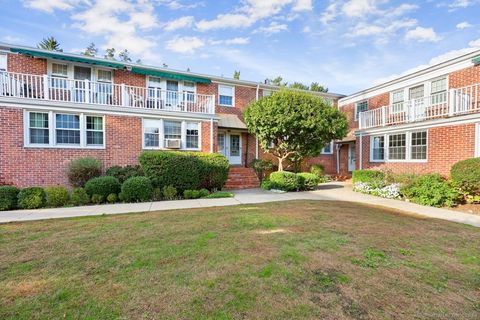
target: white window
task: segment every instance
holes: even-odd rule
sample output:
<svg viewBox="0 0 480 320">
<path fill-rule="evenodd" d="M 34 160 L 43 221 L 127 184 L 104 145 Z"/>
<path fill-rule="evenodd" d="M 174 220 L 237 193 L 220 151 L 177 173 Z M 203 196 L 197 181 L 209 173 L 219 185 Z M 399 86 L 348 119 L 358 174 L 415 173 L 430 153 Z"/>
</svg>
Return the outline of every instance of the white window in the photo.
<svg viewBox="0 0 480 320">
<path fill-rule="evenodd" d="M 272 92 L 271 90 L 263 89 L 263 97 L 269 96 L 273 93 Z"/>
<path fill-rule="evenodd" d="M 321 154 L 333 154 L 333 141 L 328 144 L 321 150 Z"/>
<path fill-rule="evenodd" d="M 97 78 L 99 82 L 111 83 L 112 81 L 112 71 L 108 70 L 98 70 L 98 76 Z"/>
<path fill-rule="evenodd" d="M 181 140 L 181 149 L 198 150 L 200 149 L 200 127 L 201 123 L 197 122 L 190 122 L 170 120 L 163 120 L 143 119 L 143 147 L 146 149 L 161 149 L 165 147 L 165 140 L 172 139 Z"/>
<path fill-rule="evenodd" d="M 93 148 L 104 147 L 104 120 L 103 116 L 93 116 L 80 114 L 55 113 L 52 111 L 47 112 L 25 112 L 25 117 L 26 121 L 25 146 L 29 147 L 42 146 L 65 148 L 71 147 L 80 148 Z"/>
<path fill-rule="evenodd" d="M 374 162 L 379 162 L 384 161 L 385 157 L 385 136 L 375 136 L 371 137 L 371 161 Z"/>
<path fill-rule="evenodd" d="M 183 89 L 185 96 L 185 100 L 189 102 L 194 102 L 195 100 L 195 83 L 193 82 L 188 81 L 184 81 L 183 85 Z"/>
<path fill-rule="evenodd" d="M 7 71 L 7 55 L 5 54 L 0 53 L 0 71 Z"/>
<path fill-rule="evenodd" d="M 67 64 L 52 63 L 52 76 L 61 77 L 65 77 L 65 79 L 68 75 L 68 68 Z"/>
<path fill-rule="evenodd" d="M 406 151 L 407 147 L 406 142 L 407 142 L 406 133 L 401 133 L 403 134 L 395 134 L 389 135 L 389 144 L 388 151 L 389 159 L 392 160 L 406 160 L 406 155 L 407 155 Z"/>
<path fill-rule="evenodd" d="M 394 113 L 399 113 L 404 111 L 404 90 L 402 89 L 403 90 L 396 91 L 392 93 L 392 108 L 391 112 Z"/>
<path fill-rule="evenodd" d="M 219 101 L 219 105 L 224 106 L 228 106 L 233 107 L 234 105 L 234 86 L 220 85 L 218 87 Z"/>
<path fill-rule="evenodd" d="M 152 149 L 160 148 L 160 142 L 162 139 L 161 137 L 163 124 L 161 120 L 150 120 L 146 119 L 143 121 L 144 143 L 144 148 L 154 148 Z"/>
<path fill-rule="evenodd" d="M 409 99 L 411 100 L 420 99 L 424 97 L 424 86 L 423 84 L 418 86 L 410 88 L 409 91 Z"/>
<path fill-rule="evenodd" d="M 447 82 L 446 78 L 441 78 L 439 79 L 433 80 L 431 83 L 431 104 L 438 104 L 445 103 L 447 100 Z"/>
<path fill-rule="evenodd" d="M 199 123 L 187 123 L 186 126 L 186 148 L 189 149 L 198 149 L 199 147 Z"/>
<path fill-rule="evenodd" d="M 355 109 L 355 120 L 358 120 L 360 111 L 361 112 L 363 112 L 368 110 L 368 100 L 364 101 L 361 102 L 357 103 L 356 102 Z"/>
<path fill-rule="evenodd" d="M 421 131 L 419 132 L 412 132 L 411 135 L 410 142 L 411 140 L 410 151 L 410 159 L 413 160 L 426 160 L 427 158 L 427 131 Z"/>
<path fill-rule="evenodd" d="M 180 121 L 173 121 L 167 120 L 169 121 L 164 121 L 164 138 L 165 140 L 170 139 L 180 139 L 182 138 L 182 134 L 181 130 L 182 124 Z"/>
</svg>

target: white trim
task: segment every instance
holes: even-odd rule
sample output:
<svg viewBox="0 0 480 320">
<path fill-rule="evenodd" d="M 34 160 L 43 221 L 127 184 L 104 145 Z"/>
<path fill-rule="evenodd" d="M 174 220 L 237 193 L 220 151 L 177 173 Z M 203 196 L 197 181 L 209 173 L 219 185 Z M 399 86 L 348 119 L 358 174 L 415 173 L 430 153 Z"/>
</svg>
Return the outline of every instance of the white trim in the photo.
<svg viewBox="0 0 480 320">
<path fill-rule="evenodd" d="M 370 157 L 369 162 L 376 163 L 384 163 L 385 161 L 386 155 L 385 150 L 386 152 L 386 139 L 387 139 L 385 134 L 381 135 L 373 135 L 369 136 L 370 138 Z M 373 154 L 374 156 L 374 145 L 373 140 L 378 137 L 383 137 L 384 139 L 383 143 L 384 145 L 383 150 L 384 148 L 384 159 L 374 159 Z"/>
<path fill-rule="evenodd" d="M 142 120 L 142 133 L 141 131 L 142 139 L 142 150 L 163 150 L 167 151 L 173 149 L 165 148 L 164 120 L 180 122 L 181 124 L 181 147 L 177 150 L 184 151 L 202 151 L 202 120 L 197 121 L 187 120 L 175 118 L 148 118 L 144 117 Z M 159 129 L 159 147 L 149 146 L 145 146 L 145 124 L 146 120 L 158 121 L 158 127 L 154 127 Z M 198 127 L 198 148 L 186 148 L 186 127 L 187 123 L 197 123 Z"/>
<path fill-rule="evenodd" d="M 373 160 L 373 147 L 372 140 L 374 137 L 383 136 L 381 135 L 374 135 L 370 136 L 370 161 L 368 162 L 375 163 L 428 163 L 429 141 L 429 134 L 428 130 L 412 130 L 410 131 L 392 132 L 383 134 L 384 138 L 384 160 Z M 426 132 L 426 159 L 411 159 L 411 148 L 412 146 L 411 141 L 412 133 L 416 132 Z M 389 145 L 390 135 L 399 135 L 401 134 L 405 134 L 405 159 L 390 159 L 389 152 Z"/>
<path fill-rule="evenodd" d="M 235 107 L 235 86 L 233 85 L 227 84 L 223 84 L 219 83 L 218 86 L 218 91 L 217 89 L 218 97 L 218 105 L 224 107 Z M 222 104 L 220 102 L 220 87 L 227 87 L 232 89 L 232 105 L 228 105 Z"/>
<path fill-rule="evenodd" d="M 2 61 L 3 60 L 5 64 L 5 69 L 3 69 L 1 68 L 2 64 L 0 64 L 0 71 L 7 72 L 8 72 L 8 54 L 6 53 L 0 52 L 0 61 Z"/>
<path fill-rule="evenodd" d="M 324 152 L 325 147 L 323 148 L 322 149 L 320 153 L 322 155 L 333 155 L 333 141 L 332 141 L 328 144 L 330 144 L 330 152 Z"/>
</svg>

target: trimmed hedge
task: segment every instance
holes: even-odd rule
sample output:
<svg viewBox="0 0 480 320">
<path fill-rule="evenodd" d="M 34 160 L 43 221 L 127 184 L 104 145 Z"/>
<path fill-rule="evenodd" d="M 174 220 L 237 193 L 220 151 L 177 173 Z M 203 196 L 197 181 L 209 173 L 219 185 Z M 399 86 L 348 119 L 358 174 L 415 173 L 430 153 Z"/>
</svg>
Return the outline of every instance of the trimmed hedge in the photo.
<svg viewBox="0 0 480 320">
<path fill-rule="evenodd" d="M 228 161 L 223 155 L 206 153 L 170 151 L 145 151 L 140 155 L 139 160 L 144 171 L 145 176 L 149 177 L 155 187 L 163 188 L 167 186 L 174 186 L 182 195 L 184 190 L 197 190 L 201 188 L 205 188 L 210 190 L 221 189 L 227 180 L 229 167 Z"/>
<path fill-rule="evenodd" d="M 18 195 L 18 206 L 23 209 L 35 209 L 44 207 L 46 203 L 46 195 L 44 189 L 40 187 L 29 187 L 31 188 L 26 188 L 20 191 Z"/>
<path fill-rule="evenodd" d="M 93 197 L 93 195 L 97 195 L 101 196 L 105 200 L 109 194 L 113 193 L 118 194 L 120 191 L 121 186 L 118 180 L 111 176 L 105 176 L 101 177 L 94 178 L 88 181 L 85 186 L 85 190 L 90 197 Z M 96 200 L 92 202 L 98 202 L 98 196 Z"/>
<path fill-rule="evenodd" d="M 78 158 L 71 161 L 68 167 L 67 171 L 67 175 L 68 179 L 72 186 L 77 187 L 82 187 L 92 178 L 101 176 L 102 170 L 102 165 L 100 161 L 95 158 L 91 157 L 85 157 L 83 158 Z"/>
<path fill-rule="evenodd" d="M 380 171 L 374 170 L 354 170 L 352 176 L 352 180 L 354 184 L 358 182 L 361 182 L 366 183 L 375 188 L 380 188 L 384 186 L 385 186 L 385 173 Z"/>
<path fill-rule="evenodd" d="M 476 195 L 480 194 L 480 158 L 472 158 L 455 163 L 452 167 L 450 173 L 453 184 L 461 190 L 461 192 L 467 195 Z"/>
<path fill-rule="evenodd" d="M 295 173 L 284 171 L 280 171 L 278 172 L 274 172 L 270 174 L 269 179 L 270 183 L 272 184 L 271 187 L 285 191 L 294 191 L 299 190 L 302 186 L 303 178 Z"/>
<path fill-rule="evenodd" d="M 305 172 L 301 173 L 298 173 L 297 176 L 301 177 L 301 184 L 300 189 L 305 190 L 312 190 L 316 187 L 317 187 L 320 181 L 320 177 L 316 174 L 312 173 Z"/>
<path fill-rule="evenodd" d="M 0 186 L 0 211 L 9 210 L 15 209 L 17 206 L 17 198 L 20 191 L 19 189 L 13 186 Z"/>
<path fill-rule="evenodd" d="M 46 205 L 49 207 L 62 207 L 68 204 L 70 199 L 70 195 L 68 189 L 62 186 L 51 186 L 53 187 L 49 187 L 45 188 L 46 198 Z"/>
<path fill-rule="evenodd" d="M 112 176 L 118 179 L 121 184 L 122 184 L 128 179 L 132 177 L 143 176 L 143 172 L 142 168 L 138 165 L 128 165 L 124 167 L 118 166 L 114 166 L 107 169 L 106 174 L 108 176 Z"/>
<path fill-rule="evenodd" d="M 138 177 L 132 177 L 126 180 L 121 187 L 121 197 L 123 201 L 130 202 L 144 202 L 152 200 L 153 188 L 150 179 L 146 177 L 136 176 Z"/>
<path fill-rule="evenodd" d="M 450 207 L 455 205 L 458 201 L 460 196 L 453 186 L 450 185 L 443 177 L 438 174 L 427 174 L 418 177 L 410 184 L 401 189 L 401 193 L 407 198 L 416 203 L 429 206 L 439 207 L 446 206 Z"/>
</svg>

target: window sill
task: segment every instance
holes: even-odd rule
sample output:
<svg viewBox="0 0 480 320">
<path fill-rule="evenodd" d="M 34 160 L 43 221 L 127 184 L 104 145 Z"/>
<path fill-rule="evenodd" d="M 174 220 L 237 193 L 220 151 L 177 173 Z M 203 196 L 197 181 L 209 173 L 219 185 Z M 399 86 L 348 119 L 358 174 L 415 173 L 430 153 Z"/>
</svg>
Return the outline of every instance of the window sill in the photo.
<svg viewBox="0 0 480 320">
<path fill-rule="evenodd" d="M 218 106 L 223 107 L 227 107 L 232 108 L 235 106 L 233 105 L 228 105 L 218 104 Z"/>
<path fill-rule="evenodd" d="M 31 144 L 27 145 L 24 145 L 24 148 L 35 149 L 77 149 L 100 150 L 104 150 L 107 148 L 104 146 L 85 146 L 65 145 L 40 145 Z"/>
</svg>

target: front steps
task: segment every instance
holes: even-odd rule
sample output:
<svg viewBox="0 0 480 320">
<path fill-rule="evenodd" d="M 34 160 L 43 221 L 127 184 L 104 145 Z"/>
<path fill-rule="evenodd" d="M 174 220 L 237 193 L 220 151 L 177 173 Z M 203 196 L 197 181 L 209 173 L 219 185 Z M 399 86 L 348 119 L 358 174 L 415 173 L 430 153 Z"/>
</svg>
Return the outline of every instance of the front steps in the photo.
<svg viewBox="0 0 480 320">
<path fill-rule="evenodd" d="M 260 186 L 260 182 L 255 172 L 252 168 L 238 167 L 230 167 L 228 178 L 224 188 L 229 189 L 240 189 L 257 188 Z"/>
</svg>

